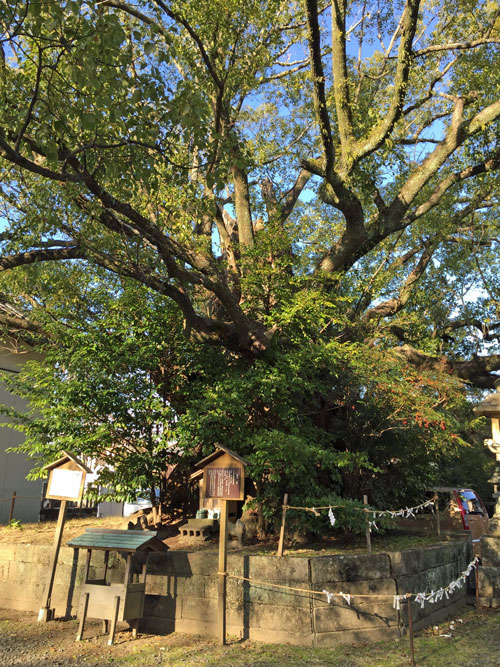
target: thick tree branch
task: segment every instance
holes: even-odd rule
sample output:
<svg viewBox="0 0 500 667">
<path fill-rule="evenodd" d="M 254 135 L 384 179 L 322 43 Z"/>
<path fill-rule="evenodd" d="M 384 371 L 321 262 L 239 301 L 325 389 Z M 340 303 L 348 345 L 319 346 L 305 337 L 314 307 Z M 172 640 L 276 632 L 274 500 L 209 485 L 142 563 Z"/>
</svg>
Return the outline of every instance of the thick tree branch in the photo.
<svg viewBox="0 0 500 667">
<path fill-rule="evenodd" d="M 414 51 L 414 56 L 415 58 L 424 56 L 428 54 L 443 51 L 470 50 L 488 44 L 500 44 L 500 40 L 497 38 L 481 38 L 476 40 L 461 42 L 453 42 L 445 44 L 434 45 L 418 50 Z"/>
<path fill-rule="evenodd" d="M 68 260 L 73 259 L 81 259 L 86 257 L 85 251 L 79 246 L 70 247 L 33 250 L 8 256 L 0 257 L 0 271 L 9 270 L 19 266 L 23 266 L 39 262 Z"/>
<path fill-rule="evenodd" d="M 346 0 L 333 0 L 331 10 L 332 22 L 332 65 L 334 81 L 333 87 L 341 148 L 343 169 L 349 164 L 354 140 L 352 117 L 347 66 L 346 45 Z"/>
<path fill-rule="evenodd" d="M 468 138 L 475 134 L 493 120 L 500 117 L 500 101 L 496 102 L 482 110 L 471 121 L 463 121 L 463 113 L 467 100 L 460 98 L 456 103 L 448 130 L 445 137 L 435 149 L 426 157 L 422 163 L 407 180 L 388 209 L 385 226 L 385 235 L 402 228 L 403 217 L 414 200 L 424 187 L 437 172 L 445 162 L 464 142 Z M 439 199 L 449 186 L 454 182 L 453 177 L 448 185 L 442 188 L 438 186 L 435 199 Z M 489 168 L 496 168 L 496 163 Z M 423 205 L 431 207 L 431 203 Z M 423 211 L 417 214 L 422 215 Z"/>
<path fill-rule="evenodd" d="M 23 318 L 10 315 L 0 312 L 0 326 L 6 327 L 10 333 L 19 332 L 27 332 L 39 334 L 43 334 L 47 338 L 47 334 L 42 325 L 33 321 Z"/>
<path fill-rule="evenodd" d="M 281 215 L 284 222 L 290 215 L 299 197 L 311 176 L 311 172 L 303 168 L 300 172 L 294 185 L 283 197 L 281 201 Z"/>
<path fill-rule="evenodd" d="M 234 187 L 234 202 L 235 206 L 238 231 L 239 242 L 242 248 L 249 248 L 253 246 L 254 242 L 254 235 L 250 203 L 250 197 L 247 176 L 243 169 L 235 164 L 232 167 L 232 172 Z"/>
<path fill-rule="evenodd" d="M 416 349 L 409 345 L 404 345 L 393 349 L 393 352 L 407 361 L 414 366 L 422 370 L 442 372 L 448 372 L 469 383 L 479 388 L 492 389 L 499 376 L 494 373 L 500 369 L 500 354 L 496 354 L 485 356 L 475 356 L 470 360 L 465 361 L 457 360 L 458 361 L 448 360 L 444 357 L 434 357 Z"/>
<path fill-rule="evenodd" d="M 311 65 L 311 74 L 313 86 L 313 90 L 314 106 L 319 126 L 324 158 L 324 174 L 328 176 L 333 171 L 335 160 L 335 150 L 333 142 L 329 115 L 326 104 L 325 85 L 325 79 L 322 62 L 317 0 L 305 0 L 307 22 L 308 28 L 308 41 Z"/>
<path fill-rule="evenodd" d="M 405 281 L 399 293 L 398 297 L 387 300 L 365 312 L 362 318 L 364 321 L 368 321 L 394 315 L 403 309 L 406 305 L 412 293 L 425 271 L 439 242 L 437 241 L 425 248 L 419 260 Z"/>
<path fill-rule="evenodd" d="M 353 152 L 353 157 L 356 162 L 375 151 L 385 140 L 402 114 L 404 101 L 406 96 L 409 74 L 413 58 L 412 45 L 417 25 L 420 0 L 407 0 L 402 19 L 402 31 L 398 53 L 397 63 L 391 102 L 389 109 L 385 116 L 371 131 L 369 136 L 357 142 Z"/>
</svg>

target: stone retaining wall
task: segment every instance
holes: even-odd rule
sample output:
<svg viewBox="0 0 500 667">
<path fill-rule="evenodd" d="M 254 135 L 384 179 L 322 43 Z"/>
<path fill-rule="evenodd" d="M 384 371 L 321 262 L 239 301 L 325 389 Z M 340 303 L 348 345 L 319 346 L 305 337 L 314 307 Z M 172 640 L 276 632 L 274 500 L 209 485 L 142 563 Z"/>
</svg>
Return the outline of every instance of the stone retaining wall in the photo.
<svg viewBox="0 0 500 667">
<path fill-rule="evenodd" d="M 291 643 L 309 646 L 328 647 L 343 643 L 377 640 L 399 636 L 406 625 L 406 612 L 394 610 L 392 597 L 384 598 L 379 596 L 435 590 L 455 579 L 471 559 L 470 540 L 459 540 L 450 543 L 398 552 L 372 555 L 293 557 L 252 556 L 235 553 L 228 556 L 227 572 L 231 575 L 253 579 L 254 583 L 232 578 L 228 580 L 227 624 L 230 635 L 273 643 Z M 217 601 L 217 552 L 170 551 L 151 555 L 149 560 L 146 603 L 141 628 L 157 633 L 177 631 L 195 634 L 215 634 Z M 39 611 L 47 577 L 51 546 L 40 546 L 0 544 L 0 607 Z M 76 614 L 85 558 L 84 549 L 79 557 L 71 548 L 63 547 L 60 554 L 52 601 L 58 615 Z M 413 604 L 413 617 L 416 630 L 458 612 L 465 605 L 465 589 L 461 588 L 448 599 L 422 608 Z M 110 558 L 110 576 L 113 581 L 120 581 L 124 562 L 118 554 Z M 322 589 L 335 593 L 341 591 L 354 595 L 350 605 L 337 596 L 329 605 Z M 319 595 L 269 587 L 256 581 L 274 583 L 292 588 L 319 591 Z M 97 577 L 103 558 L 102 552 L 93 552 L 91 574 Z M 355 597 L 363 594 L 375 597 Z"/>
<path fill-rule="evenodd" d="M 482 606 L 496 608 L 500 606 L 500 537 L 483 536 L 481 540 L 481 565 L 478 570 L 479 598 L 479 604 Z"/>
</svg>

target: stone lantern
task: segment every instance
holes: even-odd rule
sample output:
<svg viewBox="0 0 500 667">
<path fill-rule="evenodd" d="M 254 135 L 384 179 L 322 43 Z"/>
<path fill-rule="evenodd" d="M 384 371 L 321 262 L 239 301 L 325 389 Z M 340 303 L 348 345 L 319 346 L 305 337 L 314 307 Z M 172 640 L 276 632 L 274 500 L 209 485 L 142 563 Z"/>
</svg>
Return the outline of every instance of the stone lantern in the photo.
<svg viewBox="0 0 500 667">
<path fill-rule="evenodd" d="M 489 523 L 490 528 L 489 533 L 500 538 L 500 432 L 500 377 L 495 383 L 496 393 L 490 395 L 479 404 L 473 408 L 474 414 L 478 416 L 485 416 L 491 418 L 492 438 L 485 439 L 484 443 L 493 454 L 494 452 L 496 459 L 496 466 L 492 477 L 488 481 L 493 484 L 494 491 L 493 496 L 496 500 L 495 510 L 492 518 Z"/>
</svg>

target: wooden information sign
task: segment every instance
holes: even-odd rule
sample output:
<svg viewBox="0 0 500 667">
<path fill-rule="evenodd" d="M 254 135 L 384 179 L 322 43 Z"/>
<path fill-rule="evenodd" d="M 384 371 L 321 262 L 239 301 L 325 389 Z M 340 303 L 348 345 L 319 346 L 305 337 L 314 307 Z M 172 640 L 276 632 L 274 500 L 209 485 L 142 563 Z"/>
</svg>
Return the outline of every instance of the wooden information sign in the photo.
<svg viewBox="0 0 500 667">
<path fill-rule="evenodd" d="M 206 498 L 215 498 L 223 500 L 233 500 L 240 501 L 244 499 L 244 482 L 246 461 L 233 452 L 225 448 L 221 448 L 201 461 L 196 467 L 203 467 L 203 493 Z"/>
<path fill-rule="evenodd" d="M 59 467 L 50 470 L 48 483 L 47 487 L 46 498 L 67 501 L 78 502 L 82 499 L 86 474 L 84 470 L 78 468 L 76 463 L 71 460 L 64 463 Z"/>
<path fill-rule="evenodd" d="M 215 498 L 235 500 L 241 500 L 241 490 L 242 470 L 239 468 L 212 468 L 208 467 L 205 471 L 206 479 L 206 492 L 205 494 L 207 498 Z"/>
<path fill-rule="evenodd" d="M 228 511 L 227 507 L 228 501 L 244 501 L 244 490 L 245 468 L 248 462 L 237 454 L 225 447 L 217 445 L 217 449 L 211 454 L 198 463 L 196 467 L 203 470 L 203 493 L 206 498 L 220 500 L 219 558 L 218 563 L 218 634 L 220 645 L 225 644 L 226 634 L 226 591 L 227 575 L 226 571 L 227 559 L 227 533 Z"/>
<path fill-rule="evenodd" d="M 49 578 L 45 589 L 43 601 L 38 617 L 38 621 L 48 621 L 54 618 L 54 610 L 51 606 L 51 597 L 64 525 L 68 502 L 78 502 L 82 499 L 85 483 L 86 474 L 92 472 L 89 468 L 70 453 L 64 451 L 64 456 L 43 468 L 49 472 L 49 477 L 46 498 L 53 499 L 61 501 L 52 551 Z"/>
</svg>

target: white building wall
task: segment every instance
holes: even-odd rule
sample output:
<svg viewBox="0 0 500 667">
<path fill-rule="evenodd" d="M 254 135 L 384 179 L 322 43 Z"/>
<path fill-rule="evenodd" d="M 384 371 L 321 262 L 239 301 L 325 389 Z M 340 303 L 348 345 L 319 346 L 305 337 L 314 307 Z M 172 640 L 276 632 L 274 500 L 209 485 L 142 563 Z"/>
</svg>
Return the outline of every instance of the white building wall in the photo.
<svg viewBox="0 0 500 667">
<path fill-rule="evenodd" d="M 10 511 L 12 494 L 15 490 L 17 495 L 14 510 L 14 518 L 24 522 L 31 522 L 38 521 L 43 480 L 29 481 L 25 479 L 33 465 L 32 461 L 26 459 L 22 454 L 8 453 L 4 450 L 21 444 L 24 438 L 23 434 L 9 427 L 1 427 L 0 432 L 0 524 L 8 523 Z M 4 341 L 0 345 L 0 369 L 16 372 L 26 360 L 36 358 L 35 354 L 28 352 L 24 352 Z M 9 393 L 0 383 L 0 403 L 11 406 L 21 411 L 28 409 L 24 400 Z M 0 416 L 1 421 L 8 421 L 5 416 Z"/>
</svg>

